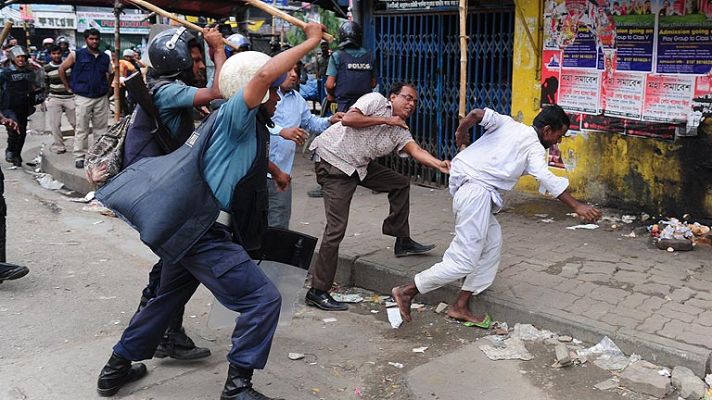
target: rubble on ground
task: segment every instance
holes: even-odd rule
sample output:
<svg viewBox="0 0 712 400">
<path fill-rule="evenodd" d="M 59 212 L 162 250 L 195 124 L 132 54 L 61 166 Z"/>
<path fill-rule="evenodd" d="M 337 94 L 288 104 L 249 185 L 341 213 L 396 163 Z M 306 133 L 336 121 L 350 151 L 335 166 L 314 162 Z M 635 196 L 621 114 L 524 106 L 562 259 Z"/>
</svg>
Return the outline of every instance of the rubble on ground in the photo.
<svg viewBox="0 0 712 400">
<path fill-rule="evenodd" d="M 676 218 L 670 218 L 665 221 L 661 220 L 656 224 L 650 225 L 648 228 L 650 236 L 654 238 L 656 246 L 660 249 L 670 251 L 688 251 L 693 249 L 695 245 L 702 244 L 712 245 L 712 234 L 710 234 L 710 227 L 696 222 L 690 223 L 686 220 L 682 221 Z"/>
</svg>

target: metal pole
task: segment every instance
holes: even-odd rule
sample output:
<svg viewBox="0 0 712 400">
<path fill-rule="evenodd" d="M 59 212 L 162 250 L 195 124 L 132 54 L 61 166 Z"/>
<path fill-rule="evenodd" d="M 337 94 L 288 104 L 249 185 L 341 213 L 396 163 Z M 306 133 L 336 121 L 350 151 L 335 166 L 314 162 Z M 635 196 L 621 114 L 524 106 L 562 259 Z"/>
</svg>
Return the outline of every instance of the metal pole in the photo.
<svg viewBox="0 0 712 400">
<path fill-rule="evenodd" d="M 460 23 L 459 27 L 460 49 L 460 74 L 459 97 L 459 106 L 458 115 L 459 119 L 465 118 L 466 114 L 467 86 L 468 45 L 467 44 L 468 39 L 467 32 L 467 14 L 468 0 L 460 0 L 459 5 L 459 11 Z"/>
<path fill-rule="evenodd" d="M 114 115 L 114 119 L 117 123 L 121 118 L 121 106 L 120 95 L 121 91 L 120 86 L 120 70 L 119 66 L 120 54 L 120 47 L 121 43 L 120 38 L 120 25 L 121 5 L 120 0 L 115 0 L 114 6 L 115 24 L 114 41 L 115 39 L 115 56 L 116 64 L 114 70 L 114 107 L 115 111 Z"/>
</svg>

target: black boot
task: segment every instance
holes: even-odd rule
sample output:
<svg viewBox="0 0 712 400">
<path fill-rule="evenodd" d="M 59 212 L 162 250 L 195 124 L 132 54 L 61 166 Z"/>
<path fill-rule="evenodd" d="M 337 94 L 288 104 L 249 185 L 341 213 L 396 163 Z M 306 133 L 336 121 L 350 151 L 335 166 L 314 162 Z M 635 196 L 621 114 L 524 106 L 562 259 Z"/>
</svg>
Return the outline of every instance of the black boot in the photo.
<svg viewBox="0 0 712 400">
<path fill-rule="evenodd" d="M 13 280 L 21 278 L 29 273 L 29 269 L 26 267 L 8 263 L 0 262 L 0 284 L 5 280 Z"/>
<path fill-rule="evenodd" d="M 205 358 L 211 356 L 211 351 L 207 348 L 197 347 L 190 337 L 189 338 L 182 327 L 178 330 L 169 329 L 164 336 L 154 354 L 154 357 L 161 358 L 170 357 L 179 360 L 193 360 Z"/>
<path fill-rule="evenodd" d="M 143 377 L 147 374 L 147 367 L 142 363 L 131 364 L 132 362 L 112 352 L 112 356 L 102 370 L 98 379 L 97 388 L 98 394 L 103 397 L 107 397 L 112 396 L 117 393 L 120 388 L 127 383 L 135 381 Z"/>
<path fill-rule="evenodd" d="M 416 242 L 409 237 L 397 237 L 394 248 L 394 253 L 396 257 L 400 257 L 419 254 L 423 254 L 428 252 L 435 248 L 435 245 L 423 245 Z"/>
<path fill-rule="evenodd" d="M 251 380 L 253 371 L 249 369 L 246 369 L 230 364 L 228 372 L 228 376 L 220 400 L 278 400 L 266 396 L 253 389 Z"/>
</svg>

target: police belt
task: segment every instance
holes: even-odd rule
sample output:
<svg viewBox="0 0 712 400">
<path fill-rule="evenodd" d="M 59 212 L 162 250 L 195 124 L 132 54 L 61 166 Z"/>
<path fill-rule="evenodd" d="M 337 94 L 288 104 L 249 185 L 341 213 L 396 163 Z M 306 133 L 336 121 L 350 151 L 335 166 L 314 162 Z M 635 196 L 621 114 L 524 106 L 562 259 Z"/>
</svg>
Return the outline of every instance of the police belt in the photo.
<svg viewBox="0 0 712 400">
<path fill-rule="evenodd" d="M 216 220 L 216 222 L 224 225 L 228 227 L 231 227 L 232 221 L 232 217 L 230 213 L 221 210 Z"/>
</svg>

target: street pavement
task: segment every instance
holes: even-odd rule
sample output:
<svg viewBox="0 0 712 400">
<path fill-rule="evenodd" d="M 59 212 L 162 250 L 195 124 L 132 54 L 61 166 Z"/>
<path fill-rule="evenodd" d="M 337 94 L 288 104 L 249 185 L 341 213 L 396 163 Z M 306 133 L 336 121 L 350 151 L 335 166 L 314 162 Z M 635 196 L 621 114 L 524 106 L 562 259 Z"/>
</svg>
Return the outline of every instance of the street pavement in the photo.
<svg viewBox="0 0 712 400">
<path fill-rule="evenodd" d="M 636 353 L 651 361 L 667 366 L 686 365 L 702 376 L 712 345 L 712 250 L 700 246 L 690 253 L 657 251 L 646 237 L 626 238 L 636 224 L 604 222 L 598 231 L 573 231 L 564 229 L 577 223 L 558 202 L 534 196 L 510 194 L 507 209 L 498 216 L 505 240 L 501 268 L 494 285 L 474 302 L 474 307 L 490 312 L 495 319 L 511 323 L 526 322 L 593 343 L 608 334 L 627 354 Z M 67 388 L 66 394 L 91 391 L 97 373 L 132 312 L 153 256 L 140 244 L 135 233 L 118 220 L 81 210 L 80 206 L 33 184 L 21 170 L 9 171 L 4 163 L 9 208 L 9 261 L 25 261 L 33 272 L 25 279 L 0 286 L 0 312 L 3 319 L 0 370 L 12 370 L 11 385 L 21 391 L 15 398 L 43 398 L 58 385 Z M 393 239 L 380 234 L 381 221 L 387 214 L 387 196 L 359 188 L 353 201 L 349 228 L 341 248 L 339 282 L 383 293 L 438 261 L 453 235 L 453 221 L 450 198 L 446 191 L 415 186 L 411 189 L 411 228 L 414 239 L 439 245 L 432 255 L 396 259 L 392 253 Z M 393 355 L 423 344 L 418 331 L 429 326 L 417 316 L 413 326 L 390 332 L 382 312 L 369 318 L 360 315 L 355 311 L 334 316 L 347 319 L 354 327 L 337 333 L 321 322 L 322 313 L 309 310 L 295 320 L 295 326 L 277 336 L 275 354 L 293 351 L 290 340 L 309 339 L 314 347 L 341 337 L 353 340 L 397 335 L 403 346 L 359 344 L 360 361 L 381 366 L 370 375 L 355 367 L 356 375 L 344 374 L 352 380 L 350 386 L 337 382 L 334 390 L 304 383 L 304 378 L 334 378 L 297 371 L 283 360 L 271 363 L 265 382 L 301 382 L 300 390 L 311 390 L 307 397 L 291 396 L 287 398 L 347 398 L 345 386 L 352 395 L 359 384 L 374 388 L 373 379 L 383 372 L 385 357 L 377 361 L 364 361 L 377 354 L 398 361 Z M 208 341 L 215 354 L 208 363 L 189 368 L 161 362 L 154 364 L 155 373 L 144 385 L 158 385 L 160 396 L 139 392 L 138 385 L 130 398 L 162 398 L 173 389 L 177 398 L 203 398 L 179 395 L 199 390 L 187 384 L 201 375 L 206 387 L 221 387 L 225 375 L 222 354 L 227 346 L 226 331 L 210 331 L 204 325 L 210 296 L 202 290 L 191 302 L 186 314 L 189 327 Z M 322 200 L 308 198 L 305 193 L 315 185 L 311 162 L 298 156 L 293 176 L 294 197 L 292 229 L 320 236 L 324 222 Z M 417 373 L 436 358 L 405 367 L 408 377 L 398 377 L 392 385 L 411 388 L 366 398 L 423 398 L 414 393 L 422 379 Z M 61 173 L 81 176 L 81 171 L 73 169 L 71 155 L 47 156 L 42 163 L 57 176 Z M 418 299 L 431 304 L 451 300 L 458 287 L 454 285 Z M 435 354 L 448 365 L 466 362 L 463 358 L 447 358 L 455 349 L 471 355 L 466 341 Z M 551 398 L 572 398 L 565 393 L 553 396 L 551 387 L 536 381 L 531 393 L 543 393 Z M 479 357 L 466 357 L 475 363 L 462 371 L 488 371 L 479 364 Z M 32 137 L 27 149 L 49 142 L 49 137 Z M 533 382 L 524 374 L 514 379 L 515 385 Z M 63 365 L 62 370 L 43 377 L 43 368 L 56 368 Z M 370 333 L 363 319 L 379 322 Z M 315 326 L 328 332 L 324 337 L 312 335 Z M 277 384 L 286 396 L 294 386 Z M 327 354 L 341 354 L 339 347 L 328 347 Z M 40 392 L 33 397 L 24 393 L 29 387 Z M 607 216 L 621 216 L 620 212 L 607 209 Z M 171 381 L 185 382 L 167 390 Z M 454 392 L 468 389 L 450 385 Z M 502 387 L 513 386 L 497 379 Z M 356 352 L 345 349 L 351 358 Z"/>
</svg>

